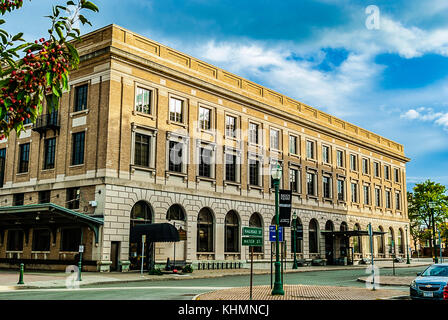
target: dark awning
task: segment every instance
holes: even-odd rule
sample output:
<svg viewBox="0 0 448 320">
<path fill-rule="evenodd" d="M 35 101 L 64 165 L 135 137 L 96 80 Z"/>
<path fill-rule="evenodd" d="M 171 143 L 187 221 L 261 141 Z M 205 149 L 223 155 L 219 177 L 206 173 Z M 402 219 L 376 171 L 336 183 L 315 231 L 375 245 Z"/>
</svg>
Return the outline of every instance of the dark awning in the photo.
<svg viewBox="0 0 448 320">
<path fill-rule="evenodd" d="M 25 230 L 38 227 L 46 227 L 50 229 L 55 236 L 57 228 L 64 227 L 84 225 L 87 226 L 94 231 L 96 244 L 98 243 L 99 237 L 99 227 L 104 224 L 103 219 L 94 217 L 62 207 L 52 203 L 47 203 L 43 204 L 37 204 L 16 206 L 0 207 L 0 236 L 2 236 L 5 229 L 17 228 Z M 25 232 L 25 236 L 27 237 L 29 233 Z"/>
<path fill-rule="evenodd" d="M 359 236 L 369 236 L 368 231 L 360 230 L 340 231 L 321 230 L 321 233 L 330 234 L 334 236 L 346 237 Z M 373 235 L 382 235 L 387 233 L 388 232 L 374 231 L 373 230 Z"/>
<path fill-rule="evenodd" d="M 130 234 L 130 242 L 142 242 L 142 235 L 146 235 L 146 240 L 149 242 L 176 242 L 180 241 L 179 236 L 178 230 L 172 225 L 168 223 L 157 223 L 153 224 L 144 224 L 138 225 L 131 227 Z"/>
</svg>

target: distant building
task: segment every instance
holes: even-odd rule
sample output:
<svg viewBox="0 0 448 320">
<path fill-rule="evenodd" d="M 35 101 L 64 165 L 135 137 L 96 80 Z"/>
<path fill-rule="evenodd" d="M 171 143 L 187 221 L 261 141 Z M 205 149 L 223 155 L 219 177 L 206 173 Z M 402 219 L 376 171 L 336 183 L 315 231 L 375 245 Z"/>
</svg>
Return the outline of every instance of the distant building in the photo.
<svg viewBox="0 0 448 320">
<path fill-rule="evenodd" d="M 83 36 L 79 49 L 82 64 L 70 77 L 70 92 L 63 95 L 58 112 L 50 114 L 46 111 L 36 124 L 28 124 L 20 138 L 13 133 L 8 140 L 0 141 L 0 267 L 12 267 L 23 261 L 28 269 L 39 268 L 62 269 L 78 260 L 79 243 L 84 245 L 83 264 L 87 270 L 127 270 L 140 267 L 141 241 L 133 236 L 132 225 L 168 222 L 181 230 L 182 241 L 157 243 L 153 246 L 156 263 L 165 263 L 167 258 L 183 261 L 197 266 L 204 262 L 246 262 L 249 257 L 248 247 L 240 245 L 242 226 L 258 226 L 264 229 L 264 247 L 255 250 L 255 260 L 261 264 L 270 262 L 269 226 L 274 218 L 274 196 L 269 168 L 279 163 L 284 171 L 280 188 L 293 190 L 293 210 L 298 213 L 297 251 L 302 259 L 326 258 L 328 263 L 344 263 L 345 257 L 350 262 L 369 257 L 370 248 L 366 232 L 369 221 L 377 233 L 374 248 L 376 258 L 390 258 L 393 239 L 397 255 L 405 255 L 405 227 L 408 223 L 406 196 L 406 164 L 409 160 L 404 154 L 403 146 L 264 87 L 117 26 L 111 25 Z M 286 227 L 287 255 L 290 260 L 293 238 L 290 229 Z"/>
</svg>

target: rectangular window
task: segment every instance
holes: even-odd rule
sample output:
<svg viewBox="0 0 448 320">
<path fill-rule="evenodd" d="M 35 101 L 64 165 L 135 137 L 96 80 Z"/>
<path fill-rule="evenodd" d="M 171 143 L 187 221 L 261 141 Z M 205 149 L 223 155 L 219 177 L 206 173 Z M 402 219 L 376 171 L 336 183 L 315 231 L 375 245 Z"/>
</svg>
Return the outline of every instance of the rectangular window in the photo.
<svg viewBox="0 0 448 320">
<path fill-rule="evenodd" d="M 72 136 L 72 165 L 79 165 L 84 163 L 84 155 L 85 135 L 85 131 L 81 131 L 83 132 L 74 133 Z"/>
<path fill-rule="evenodd" d="M 0 188 L 3 187 L 4 183 L 5 172 L 6 162 L 6 148 L 2 148 L 4 149 L 0 149 Z"/>
<path fill-rule="evenodd" d="M 394 181 L 397 183 L 399 183 L 400 179 L 400 170 L 397 168 L 395 168 L 394 171 Z"/>
<path fill-rule="evenodd" d="M 364 174 L 369 174 L 369 164 L 368 159 L 364 158 L 362 160 L 362 169 Z"/>
<path fill-rule="evenodd" d="M 313 196 L 317 195 L 316 194 L 315 185 L 316 187 L 316 174 L 312 173 L 307 173 L 307 194 Z"/>
<path fill-rule="evenodd" d="M 384 167 L 384 177 L 386 180 L 390 180 L 390 167 L 386 165 Z"/>
<path fill-rule="evenodd" d="M 295 136 L 289 136 L 289 150 L 290 154 L 298 154 L 297 151 L 297 137 Z"/>
<path fill-rule="evenodd" d="M 378 207 L 382 206 L 381 205 L 381 189 L 379 188 L 375 188 L 375 205 Z"/>
<path fill-rule="evenodd" d="M 294 193 L 298 193 L 299 191 L 299 170 L 297 169 L 290 168 L 289 172 L 290 174 L 290 190 Z"/>
<path fill-rule="evenodd" d="M 316 158 L 314 156 L 314 142 L 312 141 L 306 141 L 306 146 L 307 158 L 312 159 Z"/>
<path fill-rule="evenodd" d="M 140 87 L 137 87 L 136 98 L 136 100 L 135 111 L 147 114 L 151 114 L 152 112 L 152 105 L 151 107 L 152 101 L 152 90 L 145 89 Z"/>
<path fill-rule="evenodd" d="M 280 149 L 280 145 L 279 141 L 280 137 L 280 133 L 279 130 L 271 129 L 270 132 L 270 148 L 273 149 L 278 150 Z"/>
<path fill-rule="evenodd" d="M 68 210 L 69 209 L 79 209 L 80 193 L 80 188 L 78 187 L 74 187 L 76 188 L 68 188 L 67 191 L 67 196 L 66 201 Z"/>
<path fill-rule="evenodd" d="M 343 201 L 345 200 L 345 184 L 344 180 L 339 180 L 338 179 L 337 184 L 338 200 Z"/>
<path fill-rule="evenodd" d="M 401 208 L 401 197 L 399 192 L 398 191 L 395 195 L 396 197 L 395 201 L 396 205 L 396 210 L 400 210 Z"/>
<path fill-rule="evenodd" d="M 326 198 L 331 198 L 331 178 L 326 176 L 323 176 L 323 197 Z"/>
<path fill-rule="evenodd" d="M 169 144 L 169 171 L 175 172 L 182 173 L 183 155 L 183 143 L 174 141 L 170 141 Z"/>
<path fill-rule="evenodd" d="M 380 164 L 378 162 L 374 162 L 374 173 L 375 177 L 380 177 Z"/>
<path fill-rule="evenodd" d="M 150 163 L 150 136 L 145 135 L 137 133 L 135 133 L 135 139 L 134 160 L 134 164 L 139 166 L 148 167 L 149 167 Z"/>
<path fill-rule="evenodd" d="M 81 229 L 75 228 L 77 229 L 62 229 L 61 232 L 61 246 L 60 251 L 67 252 L 78 252 L 80 243 L 81 243 Z"/>
<path fill-rule="evenodd" d="M 337 166 L 340 167 L 344 167 L 344 162 L 343 160 L 344 156 L 344 152 L 340 150 L 337 150 Z"/>
<path fill-rule="evenodd" d="M 212 150 L 211 150 L 207 148 L 199 148 L 200 152 L 199 157 L 200 155 L 199 164 L 199 170 L 198 175 L 202 177 L 206 177 L 210 178 L 211 176 L 211 166 Z"/>
<path fill-rule="evenodd" d="M 257 160 L 249 159 L 249 184 L 252 185 L 258 186 L 259 184 L 259 161 Z"/>
<path fill-rule="evenodd" d="M 210 130 L 211 128 L 211 109 L 200 107 L 199 110 L 199 125 L 201 129 L 206 130 Z"/>
<path fill-rule="evenodd" d="M 75 112 L 80 111 L 87 109 L 88 86 L 88 85 L 86 85 L 88 84 L 82 85 L 75 88 L 75 101 L 74 110 Z"/>
<path fill-rule="evenodd" d="M 358 202 L 358 184 L 356 183 L 351 183 L 351 201 L 354 203 Z"/>
<path fill-rule="evenodd" d="M 237 136 L 237 131 L 236 133 L 237 126 L 237 122 L 236 124 L 237 118 L 232 116 L 227 115 L 226 118 L 226 135 L 227 137 L 236 138 Z"/>
<path fill-rule="evenodd" d="M 32 246 L 32 251 L 50 251 L 50 230 L 48 229 L 34 229 L 33 233 Z"/>
<path fill-rule="evenodd" d="M 369 205 L 370 203 L 370 187 L 368 186 L 363 186 L 364 192 L 364 203 L 365 205 Z"/>
<path fill-rule="evenodd" d="M 226 153 L 226 181 L 236 182 L 237 181 L 236 172 L 236 155 L 232 154 Z"/>
<path fill-rule="evenodd" d="M 50 199 L 51 193 L 51 191 L 49 190 L 45 191 L 40 191 L 39 194 L 39 204 L 50 203 L 51 201 L 51 197 Z"/>
<path fill-rule="evenodd" d="M 49 139 L 45 139 L 44 148 L 44 169 L 53 169 L 55 165 L 55 154 L 56 142 L 56 138 L 51 138 Z"/>
<path fill-rule="evenodd" d="M 13 195 L 13 205 L 15 206 L 19 206 L 24 205 L 24 193 L 18 193 Z"/>
<path fill-rule="evenodd" d="M 330 148 L 327 146 L 322 146 L 322 158 L 323 162 L 328 164 L 329 162 L 330 164 Z"/>
<path fill-rule="evenodd" d="M 390 209 L 391 207 L 391 192 L 388 190 L 385 191 L 385 192 L 386 208 Z"/>
<path fill-rule="evenodd" d="M 26 144 L 21 144 L 19 150 L 19 168 L 18 172 L 20 173 L 24 173 L 28 172 L 29 166 L 30 147 L 30 143 L 24 143 Z"/>
<path fill-rule="evenodd" d="M 259 127 L 258 124 L 253 123 L 249 123 L 249 142 L 255 144 L 259 145 L 259 136 L 258 132 Z"/>
<path fill-rule="evenodd" d="M 350 169 L 354 171 L 357 171 L 357 156 L 352 154 L 350 156 Z"/>
<path fill-rule="evenodd" d="M 169 108 L 170 116 L 170 121 L 181 123 L 183 123 L 183 106 L 184 102 L 183 100 L 171 97 L 170 100 Z"/>
<path fill-rule="evenodd" d="M 22 251 L 23 249 L 24 236 L 24 232 L 21 230 L 8 230 L 8 237 L 7 250 L 10 251 Z"/>
</svg>

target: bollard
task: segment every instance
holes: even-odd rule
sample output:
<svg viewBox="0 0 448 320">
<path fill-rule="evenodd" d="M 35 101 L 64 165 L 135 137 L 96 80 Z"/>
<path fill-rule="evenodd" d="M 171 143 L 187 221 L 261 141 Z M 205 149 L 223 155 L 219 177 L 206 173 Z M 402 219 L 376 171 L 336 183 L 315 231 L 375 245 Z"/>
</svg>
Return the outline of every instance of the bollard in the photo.
<svg viewBox="0 0 448 320">
<path fill-rule="evenodd" d="M 24 284 L 23 278 L 24 272 L 24 264 L 22 263 L 21 262 L 20 267 L 19 282 L 16 284 Z"/>
</svg>

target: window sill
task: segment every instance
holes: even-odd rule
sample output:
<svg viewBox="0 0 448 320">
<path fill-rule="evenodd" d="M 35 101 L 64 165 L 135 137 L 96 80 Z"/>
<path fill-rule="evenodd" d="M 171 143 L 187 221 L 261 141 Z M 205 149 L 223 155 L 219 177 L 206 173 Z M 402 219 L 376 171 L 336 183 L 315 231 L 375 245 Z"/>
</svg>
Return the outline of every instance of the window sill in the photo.
<svg viewBox="0 0 448 320">
<path fill-rule="evenodd" d="M 136 165 L 135 164 L 131 164 L 131 172 L 134 172 L 135 170 L 144 171 L 148 172 L 155 173 L 155 168 L 148 167 Z"/>
<path fill-rule="evenodd" d="M 28 171 L 26 172 L 22 172 L 16 173 L 16 176 L 24 176 L 29 174 L 31 172 Z"/>
<path fill-rule="evenodd" d="M 346 201 L 344 200 L 340 200 L 340 199 L 336 202 L 341 205 L 346 205 Z"/>
<path fill-rule="evenodd" d="M 182 177 L 185 183 L 187 181 L 188 177 L 187 173 L 176 172 L 172 171 L 166 171 L 165 173 L 165 177 L 168 178 L 170 177 L 168 176 L 173 176 Z"/>
<path fill-rule="evenodd" d="M 259 148 L 263 148 L 264 147 L 260 144 L 255 143 L 251 142 L 248 142 L 248 146 L 251 147 Z"/>
<path fill-rule="evenodd" d="M 239 138 L 237 137 L 230 136 L 226 135 L 224 135 L 224 139 L 230 140 L 235 142 L 239 142 Z"/>
<path fill-rule="evenodd" d="M 314 195 L 308 195 L 306 196 L 307 200 L 312 199 L 317 201 L 318 199 L 318 197 Z"/>
<path fill-rule="evenodd" d="M 201 181 L 205 181 L 213 183 L 213 185 L 216 185 L 216 179 L 214 178 L 200 176 L 196 176 L 196 182 L 199 183 Z"/>
<path fill-rule="evenodd" d="M 184 123 L 172 121 L 171 120 L 167 120 L 167 124 L 171 125 L 175 125 L 185 128 L 189 127 L 188 126 L 188 125 Z"/>
<path fill-rule="evenodd" d="M 254 185 L 250 185 L 249 183 L 248 187 L 248 191 L 249 190 L 253 189 L 261 191 L 263 190 L 263 187 L 262 186 Z"/>
<path fill-rule="evenodd" d="M 306 157 L 306 161 L 312 162 L 316 164 L 319 162 L 317 160 L 312 158 Z"/>
<path fill-rule="evenodd" d="M 17 251 L 11 250 L 13 251 L 6 250 L 6 252 L 5 250 L 6 254 L 11 253 L 23 253 L 23 250 L 19 251 Z"/>
<path fill-rule="evenodd" d="M 70 165 L 69 167 L 70 169 L 74 169 L 79 168 L 84 166 L 86 164 L 82 163 L 84 164 Z"/>
<path fill-rule="evenodd" d="M 270 147 L 269 150 L 271 152 L 273 152 L 282 154 L 284 152 L 282 150 L 275 148 Z"/>
<path fill-rule="evenodd" d="M 71 119 L 73 117 L 75 117 L 79 115 L 86 114 L 86 116 L 89 112 L 89 109 L 85 109 L 83 110 L 72 112 L 70 114 Z"/>
<path fill-rule="evenodd" d="M 199 128 L 198 132 L 199 130 L 199 132 L 211 135 L 213 135 L 214 137 L 215 133 L 212 129 L 207 129 Z"/>
<path fill-rule="evenodd" d="M 45 169 L 42 169 L 41 172 L 43 173 L 52 172 L 50 171 L 55 171 L 55 168 L 49 168 Z"/>
<path fill-rule="evenodd" d="M 31 254 L 50 254 L 50 251 L 31 251 Z"/>
<path fill-rule="evenodd" d="M 224 186 L 230 185 L 232 186 L 236 186 L 240 188 L 241 190 L 241 183 L 233 181 L 224 180 L 223 183 Z"/>
<path fill-rule="evenodd" d="M 151 119 L 151 120 L 155 120 L 155 116 L 153 114 L 149 114 L 142 112 L 134 110 L 133 110 L 132 114 L 135 116 L 140 116 Z"/>
<path fill-rule="evenodd" d="M 362 175 L 369 178 L 370 176 L 370 174 L 366 173 L 363 172 Z"/>
<path fill-rule="evenodd" d="M 328 202 L 333 203 L 333 199 L 331 198 L 324 197 L 323 200 L 324 202 Z"/>
<path fill-rule="evenodd" d="M 295 157 L 300 159 L 301 157 L 299 154 L 293 153 L 288 152 L 288 156 L 293 157 Z"/>
</svg>

